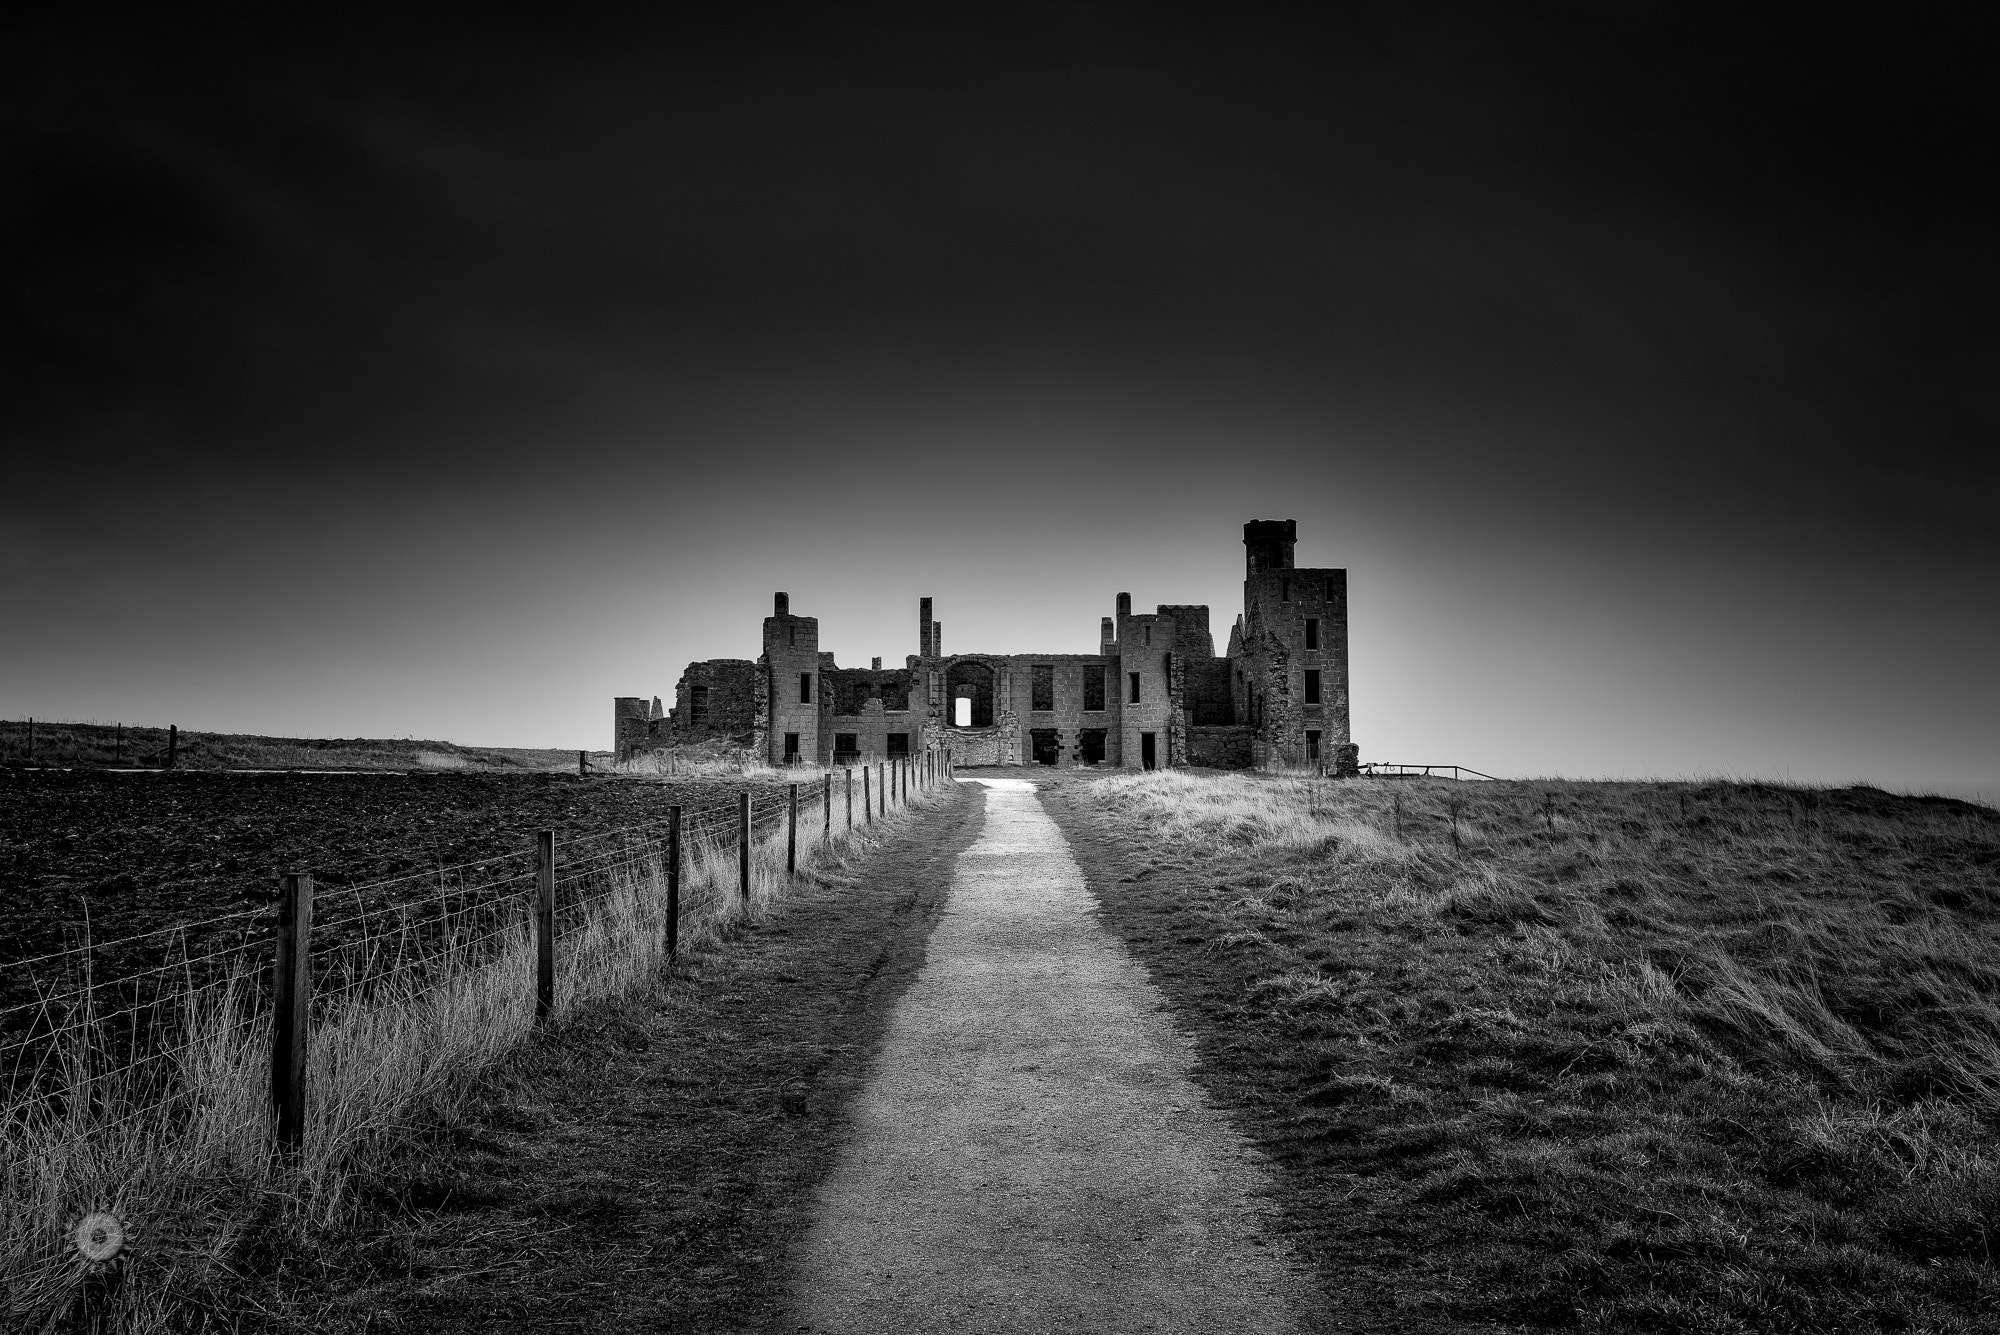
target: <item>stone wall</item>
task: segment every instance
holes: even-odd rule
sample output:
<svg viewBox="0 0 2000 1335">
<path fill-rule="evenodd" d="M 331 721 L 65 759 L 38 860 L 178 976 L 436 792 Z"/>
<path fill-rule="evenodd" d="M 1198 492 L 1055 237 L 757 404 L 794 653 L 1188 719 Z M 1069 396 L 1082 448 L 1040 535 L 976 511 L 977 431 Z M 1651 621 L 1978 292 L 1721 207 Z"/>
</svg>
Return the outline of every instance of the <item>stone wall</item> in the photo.
<svg viewBox="0 0 2000 1335">
<path fill-rule="evenodd" d="M 748 746 L 762 724 L 757 711 L 763 676 L 758 663 L 748 660 L 721 659 L 690 663 L 676 685 L 676 704 L 669 718 L 668 736 L 673 742 L 697 741 L 726 736 Z M 693 700 L 697 691 L 705 691 L 705 708 L 698 719 Z"/>
<path fill-rule="evenodd" d="M 797 758 L 809 764 L 819 758 L 822 749 L 821 722 L 825 715 L 825 689 L 818 640 L 817 618 L 792 614 L 787 593 L 775 594 L 773 615 L 765 619 L 763 629 L 768 698 L 758 714 L 768 729 L 760 751 L 773 765 L 785 763 L 788 755 L 787 736 L 795 738 Z"/>
<path fill-rule="evenodd" d="M 1175 649 L 1191 658 L 1211 659 L 1214 655 L 1213 640 L 1209 624 L 1209 607 L 1205 605 L 1180 605 L 1162 604 L 1156 606 L 1156 613 L 1174 623 L 1173 639 Z"/>
<path fill-rule="evenodd" d="M 994 726 L 986 728 L 951 728 L 940 741 L 956 767 L 1022 765 L 1022 735 L 1018 716 L 1003 712 Z"/>
<path fill-rule="evenodd" d="M 996 724 L 1011 715 L 1019 730 L 1020 746 L 1012 763 L 1035 764 L 1031 736 L 1036 729 L 1055 734 L 1055 765 L 1065 767 L 1081 764 L 1081 733 L 1088 728 L 1106 732 L 1106 764 L 1116 764 L 1119 702 L 1117 682 L 1118 660 L 1100 655 L 1015 655 L 988 660 L 996 664 L 1000 696 Z M 1101 673 L 1105 688 L 1102 708 L 1086 710 L 1086 673 Z M 1035 681 L 1040 669 L 1045 669 L 1051 692 L 1047 709 L 1036 709 Z"/>
<path fill-rule="evenodd" d="M 916 688 L 915 673 L 907 668 L 822 668 L 823 689 L 828 693 L 828 707 L 837 715 L 849 716 L 859 714 L 871 698 L 880 701 L 883 708 L 891 710 L 922 709 L 921 691 Z"/>
<path fill-rule="evenodd" d="M 655 696 L 650 703 L 643 697 L 617 697 L 614 703 L 614 725 L 613 752 L 616 760 L 628 760 L 635 754 L 660 744 L 664 726 L 660 700 Z"/>
<path fill-rule="evenodd" d="M 1246 568 L 1243 613 L 1230 637 L 1230 690 L 1236 719 L 1252 727 L 1254 763 L 1305 766 L 1314 762 L 1307 732 L 1317 732 L 1319 761 L 1332 761 L 1337 748 L 1351 745 L 1348 680 L 1346 571 L 1335 568 L 1295 568 L 1292 557 L 1296 529 L 1292 521 L 1255 521 L 1245 525 Z M 1318 701 L 1308 702 L 1309 673 L 1318 675 Z"/>
<path fill-rule="evenodd" d="M 1188 761 L 1190 765 L 1221 769 L 1244 769 L 1252 766 L 1252 733 L 1247 725 L 1199 725 L 1188 728 Z"/>
<path fill-rule="evenodd" d="M 1196 726 L 1230 725 L 1237 722 L 1232 695 L 1231 663 L 1228 658 L 1190 657 L 1186 662 L 1187 674 L 1183 688 L 1184 706 L 1189 712 L 1191 723 Z"/>
<path fill-rule="evenodd" d="M 868 699 L 860 713 L 843 712 L 825 714 L 821 727 L 824 751 L 819 757 L 820 763 L 833 763 L 842 737 L 853 736 L 862 762 L 869 763 L 886 758 L 891 734 L 900 734 L 906 737 L 910 755 L 919 755 L 924 747 L 924 716 L 920 710 L 885 710 L 880 698 Z"/>
</svg>

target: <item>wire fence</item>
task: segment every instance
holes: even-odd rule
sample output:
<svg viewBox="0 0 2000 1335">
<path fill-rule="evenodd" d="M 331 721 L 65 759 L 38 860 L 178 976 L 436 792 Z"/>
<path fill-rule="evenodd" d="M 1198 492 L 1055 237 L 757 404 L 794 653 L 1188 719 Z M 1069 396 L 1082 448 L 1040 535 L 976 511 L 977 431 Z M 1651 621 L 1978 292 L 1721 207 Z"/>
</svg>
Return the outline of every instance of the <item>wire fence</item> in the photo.
<svg viewBox="0 0 2000 1335">
<path fill-rule="evenodd" d="M 583 949 L 615 905 L 625 909 L 621 924 L 650 923 L 663 934 L 666 955 L 677 951 L 684 920 L 715 912 L 728 892 L 749 901 L 753 862 L 796 876 L 800 851 L 845 842 L 951 777 L 947 758 L 930 753 L 826 774 L 818 784 L 791 784 L 781 795 L 734 789 L 669 807 L 657 818 L 562 841 L 537 830 L 519 851 L 316 891 L 311 873 L 286 873 L 281 903 L 74 947 L 8 965 L 34 998 L 0 1009 L 0 1136 L 69 1126 L 95 1134 L 165 1111 L 184 1095 L 191 1061 L 264 1045 L 270 1049 L 268 1109 L 282 1141 L 298 1136 L 313 1032 L 330 1032 L 371 1009 L 420 1007 L 511 953 L 533 949 L 537 1021 L 554 1010 L 557 963 L 565 948 Z M 150 954 L 157 962 L 106 976 L 107 951 L 115 946 L 123 959 Z M 697 867 L 702 890 L 684 897 L 681 885 Z"/>
</svg>

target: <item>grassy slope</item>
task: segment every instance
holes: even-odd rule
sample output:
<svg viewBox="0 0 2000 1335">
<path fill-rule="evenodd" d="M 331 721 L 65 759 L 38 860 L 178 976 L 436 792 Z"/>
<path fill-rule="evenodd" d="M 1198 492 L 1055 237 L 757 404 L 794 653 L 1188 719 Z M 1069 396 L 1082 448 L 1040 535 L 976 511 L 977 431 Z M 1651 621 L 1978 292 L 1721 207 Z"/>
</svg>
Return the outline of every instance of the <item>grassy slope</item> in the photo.
<svg viewBox="0 0 2000 1335">
<path fill-rule="evenodd" d="M 176 764 L 195 769 L 431 769 L 576 770 L 575 750 L 471 747 L 434 740 L 289 738 L 180 731 Z M 169 740 L 167 728 L 123 726 L 98 724 L 37 722 L 34 727 L 32 764 L 96 767 L 127 766 L 151 767 L 163 764 Z M 30 764 L 28 724 L 23 720 L 0 721 L 0 765 Z M 592 753 L 594 764 L 608 765 L 609 753 Z"/>
<path fill-rule="evenodd" d="M 1409 1330 L 1495 1324 L 1625 1330 L 1967 1330 L 2000 1328 L 2000 1152 L 2000 820 L 1992 810 L 1944 800 L 1733 785 L 1301 782 L 1166 774 L 1059 783 L 1049 792 L 1114 926 L 1149 965 L 1201 1046 L 1204 1079 L 1276 1163 L 1299 1246 L 1322 1265 L 1331 1303 L 1362 1327 Z"/>
</svg>

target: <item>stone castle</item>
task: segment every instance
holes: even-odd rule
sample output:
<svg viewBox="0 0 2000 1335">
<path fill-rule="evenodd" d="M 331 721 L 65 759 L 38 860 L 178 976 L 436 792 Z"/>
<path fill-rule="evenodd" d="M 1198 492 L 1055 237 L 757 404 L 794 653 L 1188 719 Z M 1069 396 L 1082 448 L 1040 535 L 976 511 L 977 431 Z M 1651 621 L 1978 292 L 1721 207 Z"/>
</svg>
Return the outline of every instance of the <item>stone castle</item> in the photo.
<svg viewBox="0 0 2000 1335">
<path fill-rule="evenodd" d="M 1129 594 L 1117 594 L 1115 616 L 1102 618 L 1098 651 L 1092 654 L 946 654 L 931 597 L 920 599 L 917 651 L 899 667 L 842 668 L 818 648 L 818 619 L 792 614 L 784 592 L 763 624 L 763 654 L 756 660 L 719 659 L 690 663 L 676 687 L 674 708 L 633 696 L 616 699 L 614 747 L 620 761 L 651 749 L 727 738 L 778 764 L 850 765 L 933 752 L 948 755 L 956 765 L 1246 768 L 1280 765 L 1352 774 L 1358 759 L 1349 731 L 1346 570 L 1294 567 L 1295 520 L 1246 522 L 1244 604 L 1222 657 L 1215 654 L 1206 605 L 1160 605 L 1150 614 L 1133 614 Z"/>
</svg>

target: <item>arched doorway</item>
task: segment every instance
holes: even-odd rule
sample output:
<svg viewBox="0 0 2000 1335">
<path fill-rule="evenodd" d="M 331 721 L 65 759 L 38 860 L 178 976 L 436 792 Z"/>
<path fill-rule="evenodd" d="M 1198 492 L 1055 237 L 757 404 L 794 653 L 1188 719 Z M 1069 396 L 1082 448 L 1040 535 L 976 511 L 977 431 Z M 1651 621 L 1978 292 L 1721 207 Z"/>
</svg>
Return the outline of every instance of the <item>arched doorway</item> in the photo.
<svg viewBox="0 0 2000 1335">
<path fill-rule="evenodd" d="M 948 723 L 955 726 L 990 727 L 994 721 L 995 674 L 990 664 L 977 660 L 960 660 L 952 664 L 947 671 L 945 685 Z M 969 699 L 969 708 L 960 708 L 959 699 Z"/>
</svg>

